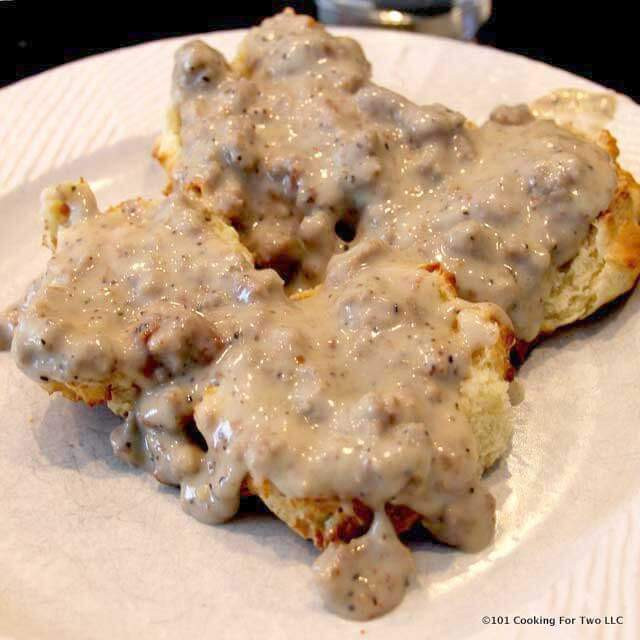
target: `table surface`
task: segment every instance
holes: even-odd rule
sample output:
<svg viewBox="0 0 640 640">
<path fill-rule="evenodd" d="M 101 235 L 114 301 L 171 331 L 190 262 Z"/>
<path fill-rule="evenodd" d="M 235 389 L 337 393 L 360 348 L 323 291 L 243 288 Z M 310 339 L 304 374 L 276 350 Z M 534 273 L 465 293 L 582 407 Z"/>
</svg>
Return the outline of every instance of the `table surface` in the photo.
<svg viewBox="0 0 640 640">
<path fill-rule="evenodd" d="M 221 9 L 209 2 L 204 11 L 202 4 L 191 0 L 180 0 L 180 12 L 131 2 L 87 3 L 51 3 L 44 7 L 34 3 L 0 0 L 0 87 L 57 65 L 93 54 L 158 38 L 223 29 L 247 27 L 288 5 L 301 12 L 314 13 L 313 0 L 257 1 L 237 0 Z M 640 75 L 624 63 L 625 57 L 634 60 L 633 47 L 636 41 L 635 22 L 627 10 L 631 3 L 615 2 L 604 4 L 551 2 L 543 0 L 494 0 L 492 17 L 477 36 L 480 43 L 536 58 L 583 76 L 640 100 Z M 244 13 L 229 16 L 229 8 Z"/>
</svg>

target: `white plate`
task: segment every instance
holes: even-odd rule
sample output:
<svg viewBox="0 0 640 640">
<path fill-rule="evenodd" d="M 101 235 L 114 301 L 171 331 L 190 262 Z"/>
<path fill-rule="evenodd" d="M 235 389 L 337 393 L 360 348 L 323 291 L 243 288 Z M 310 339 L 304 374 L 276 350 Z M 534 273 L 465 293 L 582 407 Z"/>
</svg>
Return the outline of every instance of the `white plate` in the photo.
<svg viewBox="0 0 640 640">
<path fill-rule="evenodd" d="M 47 395 L 16 370 L 7 354 L 0 354 L 0 637 L 23 638 L 306 638 L 422 638 L 616 637 L 637 637 L 640 594 L 640 461 L 638 367 L 640 340 L 640 294 L 604 318 L 557 336 L 535 350 L 521 373 L 527 399 L 520 405 L 511 455 L 489 476 L 500 506 L 496 543 L 478 556 L 424 544 L 416 546 L 420 581 L 396 612 L 368 624 L 345 622 L 324 611 L 310 581 L 314 549 L 267 515 L 245 515 L 222 527 L 207 527 L 182 514 L 175 492 L 157 485 L 154 480 L 113 460 L 106 433 L 116 420 L 104 410 L 93 411 Z M 43 186 L 82 175 L 91 181 L 103 206 L 134 194 L 158 194 L 164 178 L 149 156 L 152 140 L 161 127 L 168 93 L 172 54 L 181 40 L 169 40 L 115 52 L 65 66 L 0 91 L 0 306 L 15 300 L 44 265 L 47 253 L 39 247 L 38 193 Z M 360 40 L 373 63 L 375 79 L 421 102 L 441 101 L 481 120 L 496 103 L 526 101 L 557 87 L 594 87 L 589 82 L 539 63 L 487 49 L 434 38 L 385 32 L 348 30 Z M 619 138 L 624 165 L 640 172 L 640 107 L 620 96 L 613 131 Z M 514 616 L 625 616 L 623 625 L 562 625 L 515 625 Z M 207 35 L 208 41 L 230 55 L 241 36 L 240 31 Z M 512 616 L 509 626 L 482 626 L 482 616 Z"/>
</svg>

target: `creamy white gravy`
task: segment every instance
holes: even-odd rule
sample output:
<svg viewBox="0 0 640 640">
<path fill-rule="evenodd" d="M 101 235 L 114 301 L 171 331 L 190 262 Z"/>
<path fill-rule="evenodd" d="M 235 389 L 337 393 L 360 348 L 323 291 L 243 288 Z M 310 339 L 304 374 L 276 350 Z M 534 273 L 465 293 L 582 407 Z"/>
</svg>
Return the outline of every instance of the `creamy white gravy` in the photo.
<svg viewBox="0 0 640 640">
<path fill-rule="evenodd" d="M 376 512 L 372 531 L 346 548 L 331 546 L 320 565 L 340 566 L 363 577 L 341 611 L 353 617 L 368 618 L 397 604 L 406 586 L 410 563 L 384 512 L 387 504 L 403 505 L 415 511 L 441 540 L 468 550 L 483 548 L 493 537 L 495 503 L 481 483 L 476 440 L 460 407 L 460 389 L 479 353 L 495 344 L 508 320 L 498 307 L 456 299 L 445 277 L 413 262 L 380 240 L 365 240 L 329 260 L 324 284 L 310 295 L 288 299 L 283 282 L 272 269 L 256 270 L 232 231 L 205 211 L 188 206 L 179 194 L 157 204 L 136 200 L 103 214 L 93 206 L 79 207 L 59 231 L 57 249 L 45 273 L 23 302 L 11 349 L 17 362 L 32 378 L 75 385 L 102 384 L 113 392 L 133 387 L 131 411 L 121 410 L 126 420 L 111 436 L 115 452 L 125 461 L 146 467 L 159 481 L 180 486 L 184 509 L 204 522 L 219 523 L 232 517 L 238 509 L 243 482 L 250 476 L 257 485 L 267 480 L 288 498 L 335 498 L 348 509 L 356 499 Z M 45 202 L 65 205 L 93 198 L 78 199 L 77 190 L 89 190 L 85 183 L 63 185 L 45 195 Z M 321 570 L 322 591 L 333 608 L 342 597 L 343 581 Z"/>
<path fill-rule="evenodd" d="M 533 338 L 540 323 L 540 304 L 551 268 L 573 258 L 593 219 L 608 204 L 616 178 L 607 154 L 547 120 L 535 120 L 526 107 L 500 107 L 484 127 L 470 128 L 462 116 L 439 105 L 418 106 L 369 82 L 369 66 L 356 42 L 331 36 L 305 18 L 286 13 L 249 32 L 233 70 L 219 53 L 197 41 L 177 53 L 173 95 L 180 112 L 183 151 L 174 176 L 182 188 L 160 204 L 136 200 L 101 214 L 86 183 L 67 183 L 45 193 L 45 205 L 66 212 L 47 271 L 28 293 L 19 310 L 8 313 L 0 331 L 20 367 L 35 380 L 103 387 L 116 398 L 128 398 L 118 409 L 125 419 L 111 437 L 120 458 L 148 469 L 162 482 L 180 486 L 183 509 L 205 522 L 222 522 L 235 515 L 248 476 L 257 484 L 267 481 L 289 498 L 332 498 L 348 509 L 356 499 L 376 513 L 370 531 L 346 544 L 330 544 L 316 565 L 319 587 L 329 607 L 348 617 L 366 619 L 395 607 L 410 582 L 413 563 L 385 514 L 389 504 L 411 508 L 441 541 L 473 551 L 489 543 L 494 531 L 495 503 L 482 484 L 476 440 L 460 407 L 460 390 L 481 351 L 495 344 L 508 320 L 498 307 L 472 300 L 496 301 L 510 313 L 521 337 Z M 443 276 L 418 265 L 436 260 L 454 273 L 467 302 L 455 297 Z M 289 288 L 272 268 L 255 269 L 250 255 L 212 211 L 233 223 L 261 267 L 276 267 L 289 281 Z M 323 285 L 299 300 L 286 293 L 319 282 Z"/>
<path fill-rule="evenodd" d="M 234 224 L 259 265 L 275 267 L 295 290 L 322 281 L 328 259 L 351 242 L 380 237 L 393 247 L 442 264 L 455 275 L 463 298 L 496 302 L 509 312 L 519 337 L 529 341 L 538 333 L 551 272 L 575 256 L 595 217 L 609 205 L 616 183 L 614 165 L 605 151 L 547 120 L 535 119 L 526 107 L 500 107 L 483 127 L 471 127 L 462 115 L 439 105 L 419 106 L 370 82 L 369 65 L 356 42 L 332 36 L 307 17 L 285 12 L 249 32 L 232 66 L 220 54 L 200 41 L 188 43 L 177 52 L 172 95 L 180 116 L 181 155 L 173 176 L 182 189 Z"/>
<path fill-rule="evenodd" d="M 220 234 L 221 224 L 206 213 L 189 207 L 178 196 L 154 207 L 142 200 L 133 200 L 106 214 L 98 212 L 94 198 L 78 199 L 77 191 L 89 190 L 86 183 L 68 183 L 44 194 L 45 203 L 56 197 L 62 202 L 77 205 L 67 227 L 59 232 L 57 251 L 50 260 L 44 278 L 27 294 L 13 338 L 13 352 L 19 365 L 29 370 L 38 370 L 38 378 L 99 383 L 118 375 L 142 389 L 181 374 L 196 365 L 207 364 L 215 359 L 226 337 L 233 332 L 234 315 L 281 281 L 273 271 L 256 272 L 252 268 L 251 258 L 241 246 L 231 244 Z M 81 202 L 95 203 L 83 208 Z"/>
<path fill-rule="evenodd" d="M 209 446 L 201 472 L 181 483 L 185 508 L 202 520 L 217 522 L 238 506 L 222 507 L 229 494 L 236 503 L 240 485 L 248 472 L 257 484 L 269 479 L 284 495 L 307 498 L 332 496 L 347 501 L 355 497 L 373 508 L 381 508 L 388 502 L 409 506 L 429 520 L 446 522 L 454 504 L 472 492 L 482 494 L 475 441 L 458 403 L 460 382 L 468 376 L 473 352 L 496 343 L 498 326 L 480 318 L 480 310 L 460 300 L 441 300 L 441 278 L 413 265 L 395 261 L 388 249 L 379 241 L 363 244 L 331 261 L 325 285 L 310 298 L 282 302 L 280 308 L 260 311 L 215 363 L 215 379 L 195 413 L 195 419 Z M 493 527 L 480 525 L 440 535 L 467 548 L 480 548 L 490 540 Z M 479 503 L 473 519 L 493 522 L 493 502 Z"/>
</svg>

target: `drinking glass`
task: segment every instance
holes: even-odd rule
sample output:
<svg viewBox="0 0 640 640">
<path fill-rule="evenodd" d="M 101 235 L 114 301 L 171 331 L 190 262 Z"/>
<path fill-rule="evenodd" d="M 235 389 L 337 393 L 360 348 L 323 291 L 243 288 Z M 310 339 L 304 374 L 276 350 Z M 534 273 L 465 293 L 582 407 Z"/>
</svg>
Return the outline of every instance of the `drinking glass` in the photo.
<svg viewBox="0 0 640 640">
<path fill-rule="evenodd" d="M 319 20 L 329 24 L 372 26 L 409 30 L 466 40 L 473 40 L 479 28 L 488 18 L 491 12 L 491 0 L 316 0 Z"/>
</svg>

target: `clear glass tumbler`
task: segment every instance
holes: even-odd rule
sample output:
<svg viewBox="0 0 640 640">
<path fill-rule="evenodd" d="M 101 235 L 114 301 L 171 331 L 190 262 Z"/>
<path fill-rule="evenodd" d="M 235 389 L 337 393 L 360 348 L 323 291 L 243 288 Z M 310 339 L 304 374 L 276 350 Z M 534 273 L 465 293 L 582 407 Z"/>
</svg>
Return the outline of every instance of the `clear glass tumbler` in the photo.
<svg viewBox="0 0 640 640">
<path fill-rule="evenodd" d="M 409 30 L 466 40 L 473 40 L 479 28 L 488 18 L 491 12 L 491 0 L 316 0 L 319 20 L 329 24 L 372 26 Z"/>
</svg>

